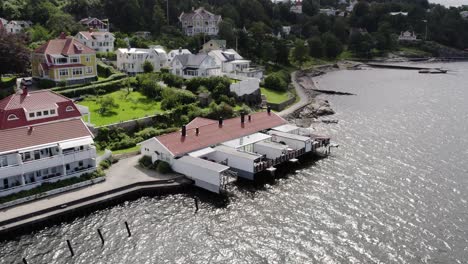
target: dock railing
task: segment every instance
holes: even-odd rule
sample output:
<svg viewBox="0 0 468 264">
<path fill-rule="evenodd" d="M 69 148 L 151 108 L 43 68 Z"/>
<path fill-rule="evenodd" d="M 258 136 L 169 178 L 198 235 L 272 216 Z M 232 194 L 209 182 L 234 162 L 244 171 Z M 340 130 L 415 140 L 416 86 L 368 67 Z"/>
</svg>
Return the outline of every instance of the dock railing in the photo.
<svg viewBox="0 0 468 264">
<path fill-rule="evenodd" d="M 257 173 L 266 170 L 266 169 L 277 165 L 298 157 L 304 154 L 305 154 L 305 148 L 300 148 L 302 149 L 295 150 L 291 150 L 284 154 L 274 159 L 269 159 L 255 163 L 254 166 L 254 173 Z"/>
</svg>

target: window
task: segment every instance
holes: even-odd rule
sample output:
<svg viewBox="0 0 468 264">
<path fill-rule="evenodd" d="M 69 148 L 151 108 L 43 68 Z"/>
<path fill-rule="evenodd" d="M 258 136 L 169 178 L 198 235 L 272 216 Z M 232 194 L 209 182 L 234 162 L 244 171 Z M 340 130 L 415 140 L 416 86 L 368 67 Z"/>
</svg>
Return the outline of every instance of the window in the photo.
<svg viewBox="0 0 468 264">
<path fill-rule="evenodd" d="M 56 58 L 55 61 L 56 64 L 66 64 L 68 62 L 67 58 Z"/>
<path fill-rule="evenodd" d="M 93 68 L 91 67 L 87 67 L 86 70 L 87 75 L 88 74 L 92 74 L 93 72 Z"/>
<path fill-rule="evenodd" d="M 90 62 L 90 56 L 86 56 L 86 62 Z"/>
<path fill-rule="evenodd" d="M 8 164 L 7 156 L 0 156 L 0 167 L 4 167 L 9 165 Z"/>
<path fill-rule="evenodd" d="M 68 76 L 68 69 L 60 69 L 59 71 L 59 75 L 62 76 Z"/>
<path fill-rule="evenodd" d="M 73 76 L 79 75 L 82 75 L 83 73 L 83 69 L 81 68 L 75 68 L 72 70 Z"/>
<path fill-rule="evenodd" d="M 45 116 L 49 115 L 49 111 L 48 110 L 44 110 L 46 111 L 43 111 L 43 115 Z"/>
<path fill-rule="evenodd" d="M 35 113 L 29 113 L 29 117 L 32 118 L 36 117 L 35 116 Z"/>
<path fill-rule="evenodd" d="M 51 109 L 50 112 L 51 115 L 55 115 L 56 111 L 55 109 Z"/>
<path fill-rule="evenodd" d="M 70 170 L 70 164 L 66 164 L 66 169 L 67 171 Z"/>
<path fill-rule="evenodd" d="M 74 108 L 71 106 L 67 106 L 66 108 L 66 112 L 69 112 L 74 111 Z"/>
<path fill-rule="evenodd" d="M 8 121 L 16 120 L 19 119 L 16 115 L 12 114 L 11 113 L 8 117 Z"/>
<path fill-rule="evenodd" d="M 42 115 L 42 112 L 36 112 L 36 116 L 39 117 L 43 116 Z"/>
<path fill-rule="evenodd" d="M 77 57 L 71 57 L 70 60 L 71 63 L 78 63 L 79 62 L 79 58 Z"/>
<path fill-rule="evenodd" d="M 79 161 L 79 167 L 82 167 L 83 165 L 83 161 Z"/>
</svg>

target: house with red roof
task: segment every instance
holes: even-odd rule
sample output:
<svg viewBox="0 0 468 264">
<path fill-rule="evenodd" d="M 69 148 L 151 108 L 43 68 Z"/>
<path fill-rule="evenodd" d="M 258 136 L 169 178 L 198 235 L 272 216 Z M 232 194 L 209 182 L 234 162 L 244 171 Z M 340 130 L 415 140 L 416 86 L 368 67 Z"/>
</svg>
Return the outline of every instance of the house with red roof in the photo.
<svg viewBox="0 0 468 264">
<path fill-rule="evenodd" d="M 81 119 L 82 115 L 76 105 L 68 98 L 48 90 L 42 90 L 30 92 L 26 88 L 22 91 L 0 100 L 0 197 L 36 187 L 44 183 L 57 181 L 82 175 L 96 171 L 96 150 L 93 144 L 93 135 Z"/>
<path fill-rule="evenodd" d="M 88 47 L 74 38 L 62 33 L 59 38 L 50 40 L 46 43 L 35 50 L 32 55 L 32 76 L 36 79 L 44 79 L 53 81 L 57 83 L 65 82 L 66 84 L 87 83 L 96 80 L 97 76 L 96 51 Z"/>
<path fill-rule="evenodd" d="M 253 180 L 257 174 L 267 171 L 275 171 L 274 166 L 290 161 L 294 162 L 296 158 L 306 153 L 315 151 L 316 147 L 328 145 L 323 137 L 314 136 L 306 129 L 301 129 L 289 123 L 268 108 L 267 112 L 260 112 L 229 119 L 214 120 L 203 118 L 196 118 L 186 125 L 180 131 L 158 136 L 140 143 L 142 154 L 151 158 L 153 162 L 167 162 L 175 172 L 183 174 L 194 181 L 195 185 L 213 192 L 219 193 L 225 189 L 227 183 L 231 182 L 233 178 L 240 177 Z"/>
<path fill-rule="evenodd" d="M 95 50 L 97 52 L 110 52 L 114 51 L 114 44 L 115 38 L 113 34 L 109 32 L 103 31 L 104 32 L 98 31 L 94 31 L 91 29 L 88 31 L 83 31 L 76 33 L 78 34 L 74 38 L 88 47 Z"/>
</svg>

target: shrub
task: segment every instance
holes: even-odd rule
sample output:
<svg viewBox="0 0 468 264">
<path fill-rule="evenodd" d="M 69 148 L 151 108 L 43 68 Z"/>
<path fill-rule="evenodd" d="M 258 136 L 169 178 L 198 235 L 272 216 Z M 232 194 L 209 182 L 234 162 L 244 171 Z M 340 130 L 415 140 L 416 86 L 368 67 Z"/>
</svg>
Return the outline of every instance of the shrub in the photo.
<svg viewBox="0 0 468 264">
<path fill-rule="evenodd" d="M 143 64 L 143 69 L 144 73 L 150 73 L 154 71 L 154 67 L 152 63 L 151 62 L 146 60 Z"/>
<path fill-rule="evenodd" d="M 169 86 L 169 87 L 182 88 L 184 84 L 184 80 L 182 77 L 169 73 L 165 73 L 161 75 L 162 77 L 163 82 Z"/>
<path fill-rule="evenodd" d="M 163 161 L 159 161 L 157 164 L 156 169 L 159 173 L 166 174 L 171 173 L 172 171 L 172 169 L 169 163 Z"/>
<path fill-rule="evenodd" d="M 125 80 L 121 79 L 120 80 L 116 80 L 104 83 L 98 84 L 94 84 L 87 86 L 74 89 L 69 89 L 61 91 L 58 91 L 58 93 L 71 98 L 79 96 L 86 94 L 95 94 L 95 91 L 100 90 L 104 90 L 106 94 L 107 93 L 117 91 L 123 88 L 124 81 Z"/>
<path fill-rule="evenodd" d="M 149 168 L 153 166 L 152 159 L 150 156 L 145 156 L 141 157 L 138 161 L 139 165 L 145 168 Z"/>
<path fill-rule="evenodd" d="M 54 81 L 45 79 L 41 79 L 40 81 L 39 79 L 38 87 L 41 89 L 46 89 L 54 87 L 57 84 Z"/>
<path fill-rule="evenodd" d="M 58 86 L 58 87 L 51 88 L 52 91 L 62 91 L 85 87 L 89 86 L 94 85 L 105 83 L 115 80 L 119 80 L 123 79 L 127 77 L 127 75 L 122 73 L 116 73 L 103 80 L 99 81 L 95 81 L 90 83 L 84 83 L 80 84 L 70 85 L 63 87 Z"/>
<path fill-rule="evenodd" d="M 265 78 L 265 88 L 278 91 L 286 91 L 288 86 L 286 82 L 281 76 L 280 74 L 276 73 L 272 73 Z"/>
<path fill-rule="evenodd" d="M 106 160 L 101 161 L 99 165 L 102 170 L 106 170 L 107 169 L 111 166 L 111 162 L 110 161 L 106 159 Z"/>
<path fill-rule="evenodd" d="M 167 110 L 175 108 L 180 105 L 184 105 L 194 103 L 197 99 L 197 98 L 192 92 L 184 90 L 180 90 L 169 88 L 164 88 L 162 91 L 162 96 L 163 100 L 161 102 L 161 107 L 163 110 Z"/>
</svg>

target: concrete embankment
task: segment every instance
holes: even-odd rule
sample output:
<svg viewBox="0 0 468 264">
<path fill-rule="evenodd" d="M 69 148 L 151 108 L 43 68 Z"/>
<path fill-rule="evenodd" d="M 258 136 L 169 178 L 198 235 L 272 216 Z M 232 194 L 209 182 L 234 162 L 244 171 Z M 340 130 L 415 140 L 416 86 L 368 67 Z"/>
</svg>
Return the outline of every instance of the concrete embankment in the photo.
<svg viewBox="0 0 468 264">
<path fill-rule="evenodd" d="M 145 195 L 159 195 L 184 192 L 189 190 L 192 182 L 183 176 L 177 174 L 163 175 L 151 170 L 147 170 L 138 166 L 138 156 L 121 160 L 109 169 L 105 182 L 99 183 L 92 186 L 52 196 L 42 199 L 0 210 L 0 240 L 12 238 L 20 233 L 28 232 L 52 224 L 73 218 L 81 215 L 85 215 L 92 211 L 110 206 L 124 201 L 138 198 Z"/>
</svg>

